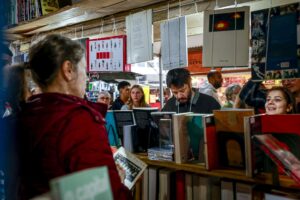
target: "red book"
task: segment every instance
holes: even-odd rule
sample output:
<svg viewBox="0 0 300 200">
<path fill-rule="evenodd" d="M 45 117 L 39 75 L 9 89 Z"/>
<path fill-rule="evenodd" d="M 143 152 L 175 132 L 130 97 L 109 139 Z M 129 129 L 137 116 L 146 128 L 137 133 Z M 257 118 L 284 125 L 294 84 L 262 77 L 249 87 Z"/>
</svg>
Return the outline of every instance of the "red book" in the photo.
<svg viewBox="0 0 300 200">
<path fill-rule="evenodd" d="M 280 169 L 283 169 L 284 172 L 293 179 L 300 185 L 300 162 L 298 158 L 292 153 L 288 150 L 287 150 L 285 145 L 284 145 L 273 136 L 270 134 L 265 134 L 261 135 L 255 135 L 254 138 L 260 144 L 260 148 L 271 158 Z"/>
<path fill-rule="evenodd" d="M 176 171 L 176 200 L 185 200 L 185 172 L 181 171 Z"/>
</svg>

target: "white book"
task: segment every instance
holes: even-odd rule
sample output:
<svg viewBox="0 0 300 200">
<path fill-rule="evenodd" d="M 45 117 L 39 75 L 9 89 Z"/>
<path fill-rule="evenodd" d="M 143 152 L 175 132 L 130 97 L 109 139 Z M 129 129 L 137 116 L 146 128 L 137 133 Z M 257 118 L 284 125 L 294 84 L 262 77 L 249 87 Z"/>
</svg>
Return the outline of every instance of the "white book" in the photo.
<svg viewBox="0 0 300 200">
<path fill-rule="evenodd" d="M 249 64 L 249 11 L 249 7 L 238 7 L 234 8 L 215 10 L 204 11 L 204 20 L 203 43 L 203 66 L 209 67 L 236 66 L 243 66 L 247 67 Z"/>
<path fill-rule="evenodd" d="M 50 193 L 46 193 L 35 197 L 29 200 L 52 200 Z"/>
<path fill-rule="evenodd" d="M 234 198 L 234 189 L 233 182 L 227 181 L 221 181 L 221 200 L 233 200 Z"/>
<path fill-rule="evenodd" d="M 142 189 L 142 200 L 148 200 L 149 198 L 148 199 L 149 195 L 149 172 L 148 168 L 146 168 L 143 174 Z"/>
<path fill-rule="evenodd" d="M 127 63 L 130 64 L 148 61 L 153 59 L 153 55 L 152 40 L 153 36 L 152 21 L 152 9 L 151 9 L 144 11 L 133 14 L 126 17 L 127 45 Z"/>
<path fill-rule="evenodd" d="M 159 170 L 159 200 L 170 200 L 170 191 L 171 193 L 170 186 L 170 177 L 171 171 L 167 169 L 161 169 L 163 170 Z"/>
<path fill-rule="evenodd" d="M 153 167 L 149 167 L 149 190 L 148 192 L 149 196 L 149 200 L 156 200 L 157 198 L 157 178 L 158 168 Z"/>
<path fill-rule="evenodd" d="M 187 161 L 188 159 L 188 153 L 189 145 L 187 129 L 186 123 L 188 119 L 187 113 L 179 113 L 181 114 L 176 114 L 172 115 L 173 125 L 173 137 L 175 149 L 174 152 L 174 158 L 176 163 L 183 163 Z"/>
<path fill-rule="evenodd" d="M 146 168 L 147 168 L 147 164 L 142 161 L 135 156 L 131 153 L 127 151 L 122 147 L 120 147 L 114 154 L 113 156 L 116 164 L 117 164 L 121 167 L 122 167 L 125 172 L 125 176 L 124 185 L 128 187 L 129 189 L 133 189 L 132 188 L 138 179 L 143 173 Z"/>
<path fill-rule="evenodd" d="M 236 200 L 252 200 L 252 190 L 253 186 L 248 184 L 238 183 L 236 183 Z"/>
<path fill-rule="evenodd" d="M 186 18 L 187 17 L 184 16 L 180 17 L 163 22 L 160 24 L 161 38 L 161 47 L 162 61 L 163 69 L 165 70 L 169 70 L 175 68 L 183 67 L 187 67 L 188 65 L 187 40 L 187 25 Z"/>
<path fill-rule="evenodd" d="M 294 198 L 283 196 L 278 195 L 274 194 L 265 193 L 265 200 L 296 200 L 296 198 Z"/>
<path fill-rule="evenodd" d="M 193 185 L 192 178 L 192 174 L 188 173 L 186 173 L 185 176 L 185 186 L 186 200 L 193 200 Z"/>
</svg>

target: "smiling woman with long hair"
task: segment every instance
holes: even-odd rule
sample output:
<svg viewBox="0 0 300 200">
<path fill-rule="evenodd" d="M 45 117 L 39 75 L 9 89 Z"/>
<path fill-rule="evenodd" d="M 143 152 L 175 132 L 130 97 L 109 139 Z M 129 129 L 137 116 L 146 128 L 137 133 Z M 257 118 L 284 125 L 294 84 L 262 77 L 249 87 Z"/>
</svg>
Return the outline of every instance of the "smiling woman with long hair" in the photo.
<svg viewBox="0 0 300 200">
<path fill-rule="evenodd" d="M 298 111 L 296 109 L 295 98 L 288 89 L 287 89 L 283 87 L 274 87 L 269 90 L 268 90 L 265 104 L 266 114 L 271 114 L 269 115 L 276 114 L 290 114 L 295 113 Z"/>
</svg>

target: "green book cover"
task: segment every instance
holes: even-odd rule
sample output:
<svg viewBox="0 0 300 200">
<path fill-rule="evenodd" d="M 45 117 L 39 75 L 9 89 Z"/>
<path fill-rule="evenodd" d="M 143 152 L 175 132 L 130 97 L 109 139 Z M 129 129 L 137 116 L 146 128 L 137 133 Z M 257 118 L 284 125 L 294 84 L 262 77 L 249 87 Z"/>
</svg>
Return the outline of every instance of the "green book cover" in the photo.
<svg viewBox="0 0 300 200">
<path fill-rule="evenodd" d="M 99 167 L 95 168 L 91 168 L 53 179 L 50 182 L 50 186 L 52 198 L 56 200 L 81 200 L 85 199 L 102 200 L 102 199 L 109 200 L 113 199 L 109 178 L 108 171 L 107 167 Z"/>
<path fill-rule="evenodd" d="M 190 157 L 191 158 L 194 160 L 199 160 L 197 161 L 203 162 L 205 161 L 204 156 L 204 122 L 203 120 L 205 115 L 203 114 L 190 114 L 188 115 L 187 126 L 189 136 L 190 154 L 191 154 Z"/>
</svg>

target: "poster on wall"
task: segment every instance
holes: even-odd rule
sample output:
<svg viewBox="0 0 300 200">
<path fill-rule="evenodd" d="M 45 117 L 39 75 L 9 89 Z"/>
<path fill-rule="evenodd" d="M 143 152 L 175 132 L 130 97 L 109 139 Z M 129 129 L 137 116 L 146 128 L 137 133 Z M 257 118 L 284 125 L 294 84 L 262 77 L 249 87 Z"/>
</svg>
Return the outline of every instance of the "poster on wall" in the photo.
<svg viewBox="0 0 300 200">
<path fill-rule="evenodd" d="M 126 36 L 122 35 L 123 36 L 116 36 L 96 39 L 92 39 L 87 41 L 87 72 L 113 72 L 128 71 L 126 64 Z"/>
<path fill-rule="evenodd" d="M 163 68 L 165 70 L 169 70 L 175 68 L 186 67 L 188 66 L 187 45 L 187 25 L 186 18 L 185 16 L 169 20 L 161 23 L 160 25 L 161 37 L 161 52 Z"/>
<path fill-rule="evenodd" d="M 257 11 L 251 13 L 251 19 L 252 23 L 251 30 L 251 44 L 252 48 L 251 59 L 251 69 L 252 79 L 258 81 L 262 80 L 283 79 L 300 78 L 300 19 L 300 3 L 293 4 L 285 5 Z"/>
<path fill-rule="evenodd" d="M 127 62 L 130 64 L 148 61 L 153 59 L 153 55 L 152 38 L 153 34 L 152 23 L 152 9 L 145 11 L 130 15 L 126 17 L 127 44 Z"/>
<path fill-rule="evenodd" d="M 235 66 L 244 67 L 249 67 L 249 6 L 245 7 L 241 7 L 226 9 L 205 11 L 204 14 L 203 46 L 203 66 L 208 67 L 231 67 Z"/>
</svg>

